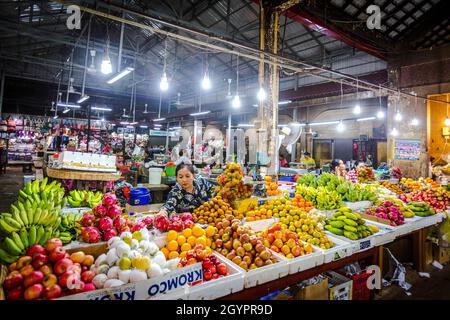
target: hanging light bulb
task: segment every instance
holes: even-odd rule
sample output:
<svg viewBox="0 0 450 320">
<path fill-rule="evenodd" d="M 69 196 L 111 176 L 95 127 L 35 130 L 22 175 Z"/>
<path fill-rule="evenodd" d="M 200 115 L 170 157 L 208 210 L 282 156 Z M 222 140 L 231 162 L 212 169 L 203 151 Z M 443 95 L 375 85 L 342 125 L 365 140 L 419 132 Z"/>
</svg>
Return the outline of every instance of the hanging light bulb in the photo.
<svg viewBox="0 0 450 320">
<path fill-rule="evenodd" d="M 257 96 L 260 101 L 264 101 L 265 100 L 267 95 L 266 94 L 266 93 L 263 87 L 260 87 L 259 92 L 258 90 Z"/>
<path fill-rule="evenodd" d="M 336 128 L 338 132 L 343 132 L 345 129 L 345 127 L 342 121 L 342 119 L 337 126 Z"/>
<path fill-rule="evenodd" d="M 167 91 L 169 87 L 167 76 L 165 71 L 164 70 L 162 77 L 161 76 L 160 86 L 160 90 L 163 91 Z"/>
<path fill-rule="evenodd" d="M 360 114 L 361 112 L 361 108 L 359 104 L 356 104 L 353 110 L 353 113 L 356 114 Z"/>
<path fill-rule="evenodd" d="M 445 122 L 445 126 L 448 126 L 446 127 L 450 126 L 450 118 L 448 117 L 446 117 Z"/>
<path fill-rule="evenodd" d="M 394 116 L 395 121 L 399 122 L 402 121 L 403 118 L 400 112 L 398 111 L 397 110 L 395 117 Z"/>
<path fill-rule="evenodd" d="M 233 99 L 232 103 L 232 107 L 236 109 L 240 108 L 241 104 L 240 102 L 240 98 L 238 94 L 236 94 Z"/>
<path fill-rule="evenodd" d="M 398 132 L 396 128 L 393 128 L 391 132 L 392 137 L 393 136 L 397 136 L 398 134 Z"/>
<path fill-rule="evenodd" d="M 105 52 L 101 65 L 101 72 L 106 75 L 112 73 L 112 66 L 111 61 L 109 55 L 109 44 L 108 42 Z"/>
<path fill-rule="evenodd" d="M 206 74 L 206 71 L 204 76 L 201 84 L 203 89 L 205 90 L 209 90 L 211 88 L 211 84 L 210 79 L 207 73 Z"/>
<path fill-rule="evenodd" d="M 419 125 L 419 120 L 416 118 L 414 118 L 413 120 L 412 118 L 411 125 L 415 126 Z"/>
<path fill-rule="evenodd" d="M 384 112 L 381 110 L 380 109 L 377 113 L 377 118 L 380 119 L 384 118 Z"/>
</svg>

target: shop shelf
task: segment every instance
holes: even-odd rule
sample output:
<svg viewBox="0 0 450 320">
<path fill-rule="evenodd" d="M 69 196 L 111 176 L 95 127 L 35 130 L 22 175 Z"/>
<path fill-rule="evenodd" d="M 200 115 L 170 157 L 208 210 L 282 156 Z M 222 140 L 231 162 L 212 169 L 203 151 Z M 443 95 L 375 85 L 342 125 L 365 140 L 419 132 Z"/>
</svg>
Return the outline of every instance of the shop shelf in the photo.
<svg viewBox="0 0 450 320">
<path fill-rule="evenodd" d="M 376 245 L 375 236 L 376 235 L 372 235 L 368 237 L 357 240 L 352 240 L 346 237 L 337 235 L 327 230 L 325 232 L 328 236 L 332 236 L 346 242 L 350 243 L 350 248 L 351 254 L 353 254 L 364 251 L 370 249 Z"/>
<path fill-rule="evenodd" d="M 244 284 L 245 272 L 243 269 L 239 268 L 233 263 L 220 254 L 214 251 L 214 255 L 217 256 L 220 261 L 226 264 L 229 274 L 225 277 L 205 282 L 189 287 L 188 292 L 188 300 L 211 300 L 215 299 L 240 291 L 244 289 Z"/>
<path fill-rule="evenodd" d="M 346 257 L 351 255 L 353 251 L 352 249 L 352 245 L 346 241 L 344 241 L 340 239 L 330 235 L 326 235 L 334 244 L 333 248 L 327 249 L 322 249 L 318 247 L 314 246 L 313 247 L 317 250 L 322 252 L 323 260 L 322 264 L 324 264 L 332 262 Z"/>
</svg>

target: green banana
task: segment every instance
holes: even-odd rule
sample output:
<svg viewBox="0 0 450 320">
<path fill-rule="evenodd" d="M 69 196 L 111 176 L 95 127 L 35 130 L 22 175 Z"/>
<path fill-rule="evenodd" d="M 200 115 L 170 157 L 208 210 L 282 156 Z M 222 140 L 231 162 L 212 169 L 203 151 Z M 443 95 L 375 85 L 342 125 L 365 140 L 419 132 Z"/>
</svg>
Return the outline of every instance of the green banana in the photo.
<svg viewBox="0 0 450 320">
<path fill-rule="evenodd" d="M 24 190 L 19 190 L 19 196 L 24 197 L 22 198 L 27 199 L 28 198 L 28 194 L 23 191 Z"/>
<path fill-rule="evenodd" d="M 20 216 L 22 223 L 23 221 L 24 226 L 28 226 L 29 224 L 29 223 L 26 210 L 21 210 L 20 212 Z"/>
<path fill-rule="evenodd" d="M 12 255 L 17 255 L 21 254 L 21 250 L 22 251 L 11 238 L 7 237 L 4 240 L 4 246 L 8 252 Z"/>
<path fill-rule="evenodd" d="M 28 232 L 28 242 L 30 246 L 36 244 L 36 239 L 37 233 L 36 226 L 32 225 L 34 226 L 31 226 Z"/>
<path fill-rule="evenodd" d="M 27 210 L 27 219 L 30 226 L 33 223 L 34 219 L 34 212 L 36 212 L 32 209 L 28 209 L 30 210 Z"/>
<path fill-rule="evenodd" d="M 33 193 L 35 193 L 39 192 L 39 180 L 37 179 L 35 179 L 32 184 L 32 189 Z"/>
<path fill-rule="evenodd" d="M 40 244 L 45 234 L 44 226 L 40 225 L 37 230 L 35 243 Z"/>
<path fill-rule="evenodd" d="M 351 226 L 355 227 L 359 224 L 358 223 L 351 219 L 345 219 L 343 220 L 345 224 Z"/>
<path fill-rule="evenodd" d="M 348 225 L 344 225 L 343 228 L 347 231 L 348 231 L 356 233 L 358 232 L 358 229 L 354 227 Z"/>
<path fill-rule="evenodd" d="M 16 232 L 12 232 L 14 233 L 11 233 L 12 238 L 19 249 L 22 251 L 25 249 L 25 245 L 23 244 L 21 239 L 18 233 Z"/>
<path fill-rule="evenodd" d="M 13 214 L 16 213 L 18 214 L 20 212 L 19 208 L 18 208 L 13 204 L 11 204 L 11 210 Z"/>
<path fill-rule="evenodd" d="M 59 205 L 60 205 L 61 208 L 64 208 L 67 204 L 67 198 L 65 197 L 63 197 Z"/>
<path fill-rule="evenodd" d="M 28 233 L 26 229 L 24 228 L 22 228 L 19 233 L 20 238 L 22 243 L 23 243 L 25 249 L 29 247 L 28 237 Z"/>
<path fill-rule="evenodd" d="M 26 194 L 31 195 L 33 193 L 32 188 L 31 181 L 29 181 L 26 185 L 24 189 Z"/>
<path fill-rule="evenodd" d="M 6 218 L 7 217 L 12 218 L 13 217 L 11 213 L 5 213 L 7 212 L 3 213 L 0 214 L 0 218 Z"/>
<path fill-rule="evenodd" d="M 345 213 L 344 211 L 345 216 L 350 219 L 353 220 L 357 220 L 361 218 L 360 216 L 355 213 L 350 212 L 346 211 Z"/>
<path fill-rule="evenodd" d="M 41 183 L 40 188 L 41 191 L 44 191 L 46 187 L 48 181 L 48 177 L 45 177 Z"/>
<path fill-rule="evenodd" d="M 17 229 L 20 229 L 22 226 L 19 222 L 10 217 L 5 217 L 4 219 L 6 223 L 7 223 L 11 226 Z"/>
<path fill-rule="evenodd" d="M 12 226 L 7 223 L 4 219 L 0 219 L 0 230 L 2 230 L 5 234 L 9 234 L 13 232 L 18 231 L 19 229 Z"/>
<path fill-rule="evenodd" d="M 344 223 L 343 221 L 330 221 L 328 222 L 332 227 L 339 228 L 343 228 L 345 224 Z"/>
<path fill-rule="evenodd" d="M 16 255 L 11 255 L 6 251 L 0 248 L 0 260 L 8 264 L 15 262 L 18 258 L 18 256 Z"/>
<path fill-rule="evenodd" d="M 344 236 L 352 240 L 358 240 L 358 235 L 355 233 L 348 231 L 344 231 Z"/>
<path fill-rule="evenodd" d="M 33 219 L 33 224 L 38 224 L 38 223 L 40 219 L 40 217 L 42 213 L 42 209 L 40 207 L 36 209 Z"/>
</svg>

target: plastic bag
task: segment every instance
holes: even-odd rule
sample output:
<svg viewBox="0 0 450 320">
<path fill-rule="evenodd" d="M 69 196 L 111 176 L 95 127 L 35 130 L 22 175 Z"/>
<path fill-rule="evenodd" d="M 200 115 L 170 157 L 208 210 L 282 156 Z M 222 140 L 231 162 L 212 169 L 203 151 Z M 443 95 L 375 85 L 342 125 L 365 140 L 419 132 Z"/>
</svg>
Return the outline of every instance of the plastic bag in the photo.
<svg viewBox="0 0 450 320">
<path fill-rule="evenodd" d="M 363 271 L 359 263 L 357 262 L 355 262 L 345 266 L 343 269 L 347 277 L 350 277 L 361 274 Z"/>
<path fill-rule="evenodd" d="M 383 280 L 383 287 L 386 287 L 392 284 L 397 284 L 402 288 L 407 291 L 413 286 L 406 282 L 406 269 L 392 254 L 389 249 L 385 248 L 389 255 L 390 264 L 389 271 Z"/>
<path fill-rule="evenodd" d="M 440 247 L 449 248 L 450 246 L 450 217 L 447 211 L 446 213 L 446 217 L 439 227 L 439 245 Z"/>
<path fill-rule="evenodd" d="M 302 289 L 312 285 L 318 284 L 319 283 L 326 279 L 327 277 L 321 274 L 303 281 L 297 284 L 298 288 Z"/>
</svg>

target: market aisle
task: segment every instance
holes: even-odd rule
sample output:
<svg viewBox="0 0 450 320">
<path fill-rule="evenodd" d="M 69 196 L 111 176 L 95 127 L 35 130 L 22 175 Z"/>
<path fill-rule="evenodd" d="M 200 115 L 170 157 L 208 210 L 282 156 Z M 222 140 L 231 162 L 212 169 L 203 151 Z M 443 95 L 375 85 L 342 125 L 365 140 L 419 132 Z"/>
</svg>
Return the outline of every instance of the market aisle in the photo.
<svg viewBox="0 0 450 320">
<path fill-rule="evenodd" d="M 407 282 L 413 286 L 410 291 L 412 295 L 408 297 L 403 289 L 396 285 L 383 289 L 381 296 L 377 296 L 376 299 L 381 300 L 414 300 L 418 299 L 435 300 L 446 300 L 450 299 L 450 262 L 441 271 L 431 266 L 427 267 L 430 274 L 430 278 L 421 278 L 418 273 L 409 266 L 406 266 L 407 270 Z"/>
<path fill-rule="evenodd" d="M 14 166 L 15 167 L 7 167 L 7 174 L 0 174 L 0 212 L 8 212 L 11 204 L 12 203 L 17 200 L 17 195 L 19 190 L 23 188 L 23 177 L 24 175 L 22 171 L 22 167 L 18 167 Z"/>
</svg>

